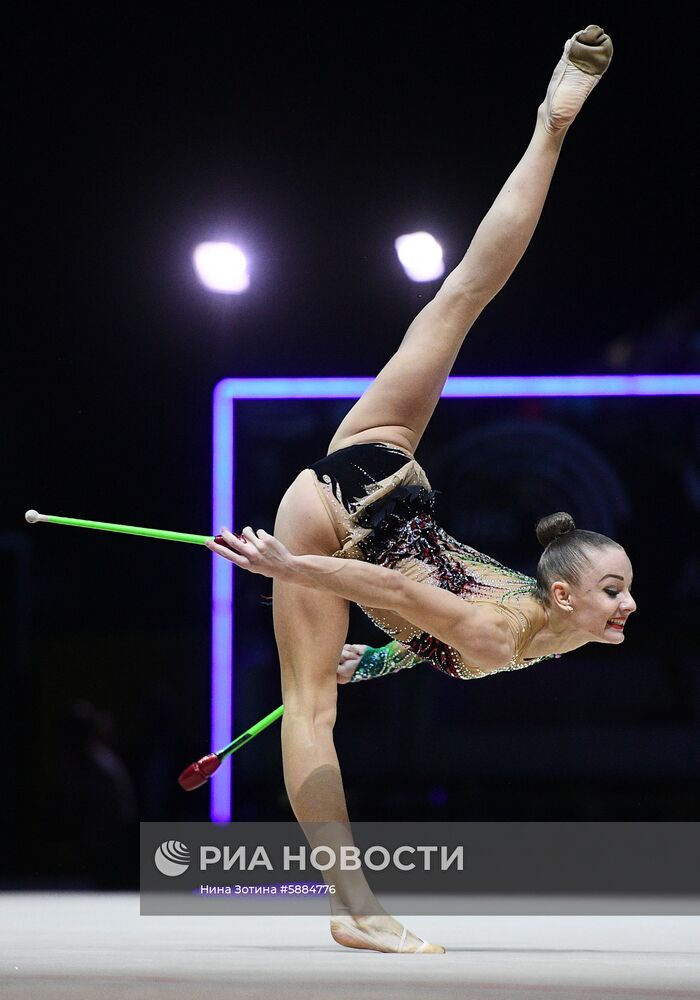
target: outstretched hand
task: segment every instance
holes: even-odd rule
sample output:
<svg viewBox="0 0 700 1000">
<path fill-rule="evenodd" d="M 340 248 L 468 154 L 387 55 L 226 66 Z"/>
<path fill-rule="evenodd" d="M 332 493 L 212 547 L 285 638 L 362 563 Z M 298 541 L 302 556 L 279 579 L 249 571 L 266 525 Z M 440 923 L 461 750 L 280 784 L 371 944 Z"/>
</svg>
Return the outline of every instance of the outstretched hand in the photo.
<svg viewBox="0 0 700 1000">
<path fill-rule="evenodd" d="M 249 526 L 243 529 L 239 536 L 222 527 L 221 536 L 227 544 L 222 545 L 213 540 L 205 542 L 206 547 L 239 567 L 264 576 L 282 579 L 290 579 L 293 575 L 293 556 L 279 540 L 260 529 L 256 532 Z"/>
</svg>

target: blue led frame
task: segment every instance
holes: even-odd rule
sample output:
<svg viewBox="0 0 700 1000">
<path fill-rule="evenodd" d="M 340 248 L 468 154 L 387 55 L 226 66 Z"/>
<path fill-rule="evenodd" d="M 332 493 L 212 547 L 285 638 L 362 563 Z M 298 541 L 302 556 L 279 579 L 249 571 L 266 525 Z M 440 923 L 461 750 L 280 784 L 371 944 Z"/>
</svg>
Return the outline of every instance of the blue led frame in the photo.
<svg viewBox="0 0 700 1000">
<path fill-rule="evenodd" d="M 213 405 L 213 512 L 212 533 L 217 534 L 222 526 L 235 527 L 234 498 L 235 494 L 234 427 L 236 401 L 256 399 L 358 399 L 374 379 L 364 377 L 276 378 L 225 378 L 215 386 Z M 700 395 L 700 374 L 681 375 L 618 375 L 451 377 L 447 381 L 442 394 L 443 398 L 493 398 Z M 231 563 L 215 556 L 212 561 L 211 741 L 212 749 L 221 747 L 232 741 L 233 701 L 233 611 L 234 583 Z M 229 756 L 211 780 L 211 819 L 215 822 L 229 822 L 231 818 L 231 760 Z"/>
</svg>

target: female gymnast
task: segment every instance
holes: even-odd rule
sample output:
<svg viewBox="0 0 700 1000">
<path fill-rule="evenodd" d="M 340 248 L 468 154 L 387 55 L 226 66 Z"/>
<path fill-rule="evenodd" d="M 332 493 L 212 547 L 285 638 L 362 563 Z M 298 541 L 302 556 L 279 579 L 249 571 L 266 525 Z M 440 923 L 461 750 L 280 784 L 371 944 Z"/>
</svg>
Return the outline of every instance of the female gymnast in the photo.
<svg viewBox="0 0 700 1000">
<path fill-rule="evenodd" d="M 285 708 L 282 737 L 285 784 L 295 815 L 306 831 L 308 823 L 348 824 L 342 779 L 333 740 L 338 681 L 366 679 L 426 660 L 456 678 L 482 677 L 499 671 L 518 669 L 593 642 L 621 644 L 626 620 L 636 607 L 630 592 L 632 569 L 624 548 L 603 535 L 576 529 L 569 515 L 553 514 L 538 524 L 538 537 L 545 546 L 535 581 L 454 540 L 434 522 L 430 483 L 413 457 L 464 339 L 476 318 L 508 279 L 528 245 L 538 221 L 567 129 L 612 60 L 612 42 L 600 27 L 591 25 L 568 40 L 539 109 L 530 144 L 477 230 L 465 256 L 411 324 L 399 348 L 339 426 L 324 458 L 300 472 L 280 502 L 273 535 L 246 526 L 239 536 L 223 530 L 228 547 L 212 542 L 208 548 L 241 568 L 273 578 L 273 613 Z M 380 909 L 370 910 L 349 893 L 331 919 L 331 934 L 340 945 L 389 952 L 443 952 L 442 946 L 425 943 Z M 357 603 L 393 640 L 381 651 L 346 645 L 350 601 Z"/>
</svg>

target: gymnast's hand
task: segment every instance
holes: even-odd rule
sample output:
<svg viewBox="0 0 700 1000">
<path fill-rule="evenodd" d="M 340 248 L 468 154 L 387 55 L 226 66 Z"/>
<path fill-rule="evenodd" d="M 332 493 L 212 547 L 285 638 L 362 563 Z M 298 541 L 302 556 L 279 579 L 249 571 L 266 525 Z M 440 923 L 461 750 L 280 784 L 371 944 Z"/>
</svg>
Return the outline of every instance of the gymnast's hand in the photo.
<svg viewBox="0 0 700 1000">
<path fill-rule="evenodd" d="M 337 684 L 343 684 L 350 682 L 359 663 L 368 646 L 361 644 L 345 644 L 341 653 L 340 660 L 337 669 Z"/>
<path fill-rule="evenodd" d="M 249 526 L 243 529 L 239 536 L 222 527 L 220 536 L 227 544 L 222 545 L 213 540 L 205 542 L 207 548 L 238 566 L 251 572 L 280 579 L 290 579 L 293 575 L 293 556 L 281 542 L 261 529 L 256 532 Z"/>
</svg>

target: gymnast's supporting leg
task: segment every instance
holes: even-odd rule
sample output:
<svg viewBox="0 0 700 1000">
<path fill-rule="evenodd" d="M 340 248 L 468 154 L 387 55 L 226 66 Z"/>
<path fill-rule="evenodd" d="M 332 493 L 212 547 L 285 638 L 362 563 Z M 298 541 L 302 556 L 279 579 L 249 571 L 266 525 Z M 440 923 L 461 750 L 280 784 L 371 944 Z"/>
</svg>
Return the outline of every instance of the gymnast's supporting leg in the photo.
<svg viewBox="0 0 700 1000">
<path fill-rule="evenodd" d="M 337 694 L 336 668 L 348 629 L 348 604 L 344 599 L 275 579 L 273 586 L 273 608 L 275 635 L 280 658 L 284 712 L 282 723 L 282 745 L 285 783 L 292 808 L 312 846 L 353 844 L 340 769 L 333 741 Z M 387 951 L 442 951 L 442 947 L 426 945 L 384 912 L 369 888 L 361 871 L 345 873 L 332 869 L 323 876 L 339 890 L 330 898 L 335 918 L 331 925 L 333 937 L 341 944 Z M 296 554 L 333 554 L 338 542 L 312 480 L 302 473 L 281 500 L 273 533 Z"/>
<path fill-rule="evenodd" d="M 600 28 L 581 33 L 571 52 L 588 71 L 562 83 L 553 99 L 551 93 L 562 64 L 558 64 L 546 99 L 538 109 L 534 132 L 529 145 L 476 232 L 463 260 L 447 277 L 434 299 L 417 315 L 396 352 L 341 423 L 329 446 L 329 453 L 352 444 L 380 440 L 393 443 L 414 453 L 429 421 L 462 344 L 475 319 L 506 282 L 526 250 L 541 214 L 566 132 L 586 95 L 577 91 L 605 69 L 610 61 L 613 46 Z"/>
</svg>

